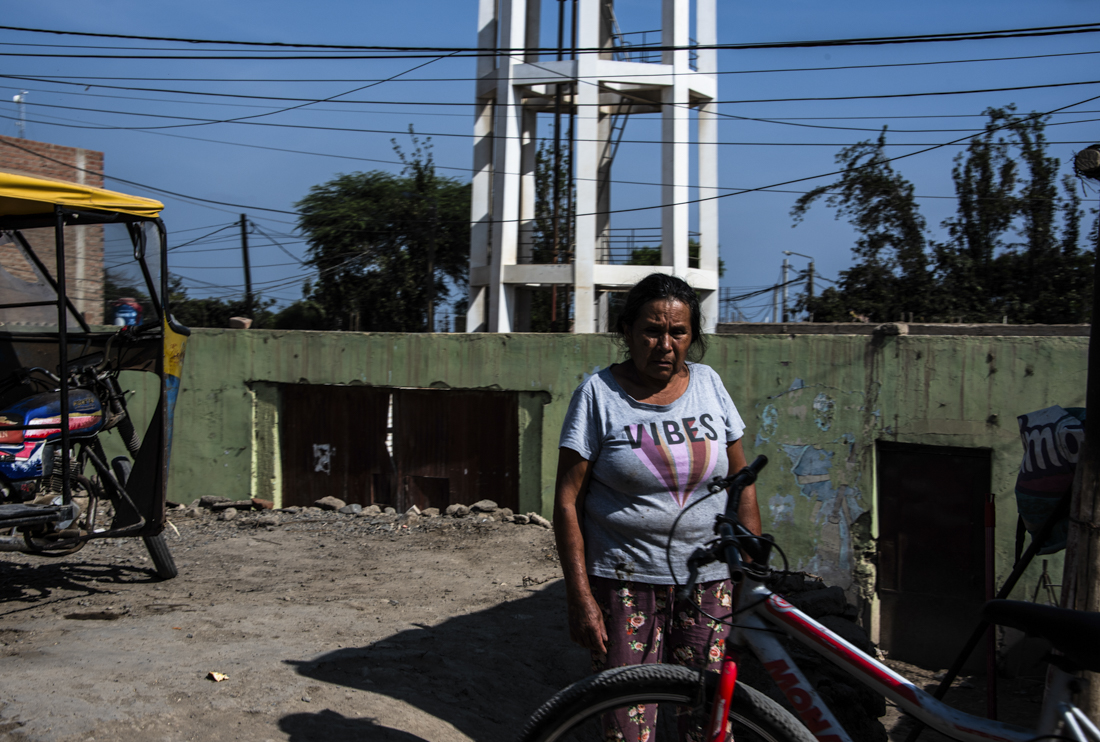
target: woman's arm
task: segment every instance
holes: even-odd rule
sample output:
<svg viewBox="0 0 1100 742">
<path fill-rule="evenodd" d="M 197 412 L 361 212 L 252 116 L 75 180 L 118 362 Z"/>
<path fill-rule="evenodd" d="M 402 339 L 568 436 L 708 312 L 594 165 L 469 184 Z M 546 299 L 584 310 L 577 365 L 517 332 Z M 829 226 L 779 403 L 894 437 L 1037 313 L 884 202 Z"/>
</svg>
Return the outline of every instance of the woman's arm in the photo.
<svg viewBox="0 0 1100 742">
<path fill-rule="evenodd" d="M 754 534 L 760 535 L 762 526 L 757 500 L 755 484 L 744 487 L 739 505 L 738 516 L 742 524 Z M 728 445 L 727 450 L 730 475 L 737 473 L 747 465 L 742 443 L 742 438 Z"/>
<path fill-rule="evenodd" d="M 583 533 L 581 525 L 590 472 L 589 462 L 576 451 L 563 447 L 559 451 L 553 522 L 557 547 L 566 583 L 568 619 L 571 639 L 587 649 L 606 653 L 607 634 L 602 613 L 591 593 L 587 574 Z"/>
</svg>

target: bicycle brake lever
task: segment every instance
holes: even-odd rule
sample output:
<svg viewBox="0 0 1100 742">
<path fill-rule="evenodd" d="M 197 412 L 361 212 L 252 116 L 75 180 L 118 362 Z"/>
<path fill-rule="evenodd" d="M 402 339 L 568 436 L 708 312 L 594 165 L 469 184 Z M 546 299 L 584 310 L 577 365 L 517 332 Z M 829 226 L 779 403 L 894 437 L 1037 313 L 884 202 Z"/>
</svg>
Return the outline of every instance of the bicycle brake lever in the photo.
<svg viewBox="0 0 1100 742">
<path fill-rule="evenodd" d="M 716 560 L 715 558 L 709 551 L 702 549 L 697 549 L 688 560 L 689 573 L 688 582 L 679 587 L 676 592 L 675 597 L 678 602 L 689 598 L 698 580 L 699 568 Z"/>
</svg>

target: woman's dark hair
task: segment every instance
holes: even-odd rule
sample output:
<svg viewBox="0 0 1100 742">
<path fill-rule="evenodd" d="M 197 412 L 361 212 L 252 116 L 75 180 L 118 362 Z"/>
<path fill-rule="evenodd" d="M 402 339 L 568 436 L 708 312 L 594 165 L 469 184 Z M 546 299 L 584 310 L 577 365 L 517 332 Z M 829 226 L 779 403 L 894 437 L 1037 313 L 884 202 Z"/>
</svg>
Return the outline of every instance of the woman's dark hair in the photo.
<svg viewBox="0 0 1100 742">
<path fill-rule="evenodd" d="M 683 303 L 689 308 L 692 338 L 688 353 L 688 360 L 695 362 L 700 361 L 706 353 L 707 342 L 702 331 L 702 318 L 700 304 L 697 292 L 685 281 L 678 277 L 662 273 L 653 273 L 641 280 L 630 289 L 615 326 L 619 339 L 625 343 L 627 333 L 637 319 L 643 307 L 648 303 L 655 300 L 675 300 Z"/>
</svg>

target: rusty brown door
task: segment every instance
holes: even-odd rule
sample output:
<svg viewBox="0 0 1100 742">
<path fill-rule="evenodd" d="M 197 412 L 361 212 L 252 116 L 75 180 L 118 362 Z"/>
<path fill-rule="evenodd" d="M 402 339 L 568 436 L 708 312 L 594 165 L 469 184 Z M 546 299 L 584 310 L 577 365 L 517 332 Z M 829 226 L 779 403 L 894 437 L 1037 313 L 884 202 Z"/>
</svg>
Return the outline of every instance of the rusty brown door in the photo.
<svg viewBox="0 0 1100 742">
<path fill-rule="evenodd" d="M 393 466 L 385 446 L 390 390 L 365 387 L 322 385 L 284 385 L 281 390 L 282 406 L 280 432 L 284 507 L 292 505 L 309 506 L 322 497 L 331 495 L 351 504 L 367 505 L 377 501 L 386 502 Z"/>
<path fill-rule="evenodd" d="M 928 668 L 949 667 L 978 622 L 984 598 L 984 503 L 991 486 L 991 455 L 989 450 L 956 448 L 879 442 L 877 449 L 878 505 L 879 509 L 878 594 L 880 601 L 880 645 L 893 658 Z M 966 667 L 973 670 L 982 666 L 985 648 L 980 646 Z"/>
<path fill-rule="evenodd" d="M 394 389 L 393 414 L 393 446 L 397 472 L 396 498 L 399 511 L 411 506 L 444 508 L 450 504 L 471 504 L 483 499 L 491 499 L 501 507 L 518 508 L 518 401 L 515 393 L 465 390 Z"/>
</svg>

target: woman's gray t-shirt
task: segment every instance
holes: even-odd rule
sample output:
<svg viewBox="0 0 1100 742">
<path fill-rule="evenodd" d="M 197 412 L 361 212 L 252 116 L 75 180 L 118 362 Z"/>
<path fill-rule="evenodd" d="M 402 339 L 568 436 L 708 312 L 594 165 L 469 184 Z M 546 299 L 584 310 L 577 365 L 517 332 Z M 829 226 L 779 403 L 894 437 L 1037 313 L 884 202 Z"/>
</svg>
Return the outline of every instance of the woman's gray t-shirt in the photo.
<svg viewBox="0 0 1100 742">
<path fill-rule="evenodd" d="M 608 368 L 586 379 L 574 392 L 562 429 L 560 447 L 573 449 L 590 462 L 591 475 L 585 502 L 583 529 L 588 574 L 655 584 L 674 584 L 665 555 L 669 529 L 687 505 L 707 495 L 707 483 L 714 477 L 728 474 L 727 446 L 742 437 L 745 425 L 717 373 L 705 365 L 689 363 L 689 384 L 682 396 L 667 406 L 637 402 L 621 388 Z M 726 493 L 720 493 L 687 512 L 677 526 L 671 556 L 678 583 L 687 581 L 686 561 L 694 549 L 713 537 L 714 516 L 725 509 Z M 700 581 L 718 580 L 729 576 L 725 565 L 715 563 L 700 570 Z"/>
</svg>

